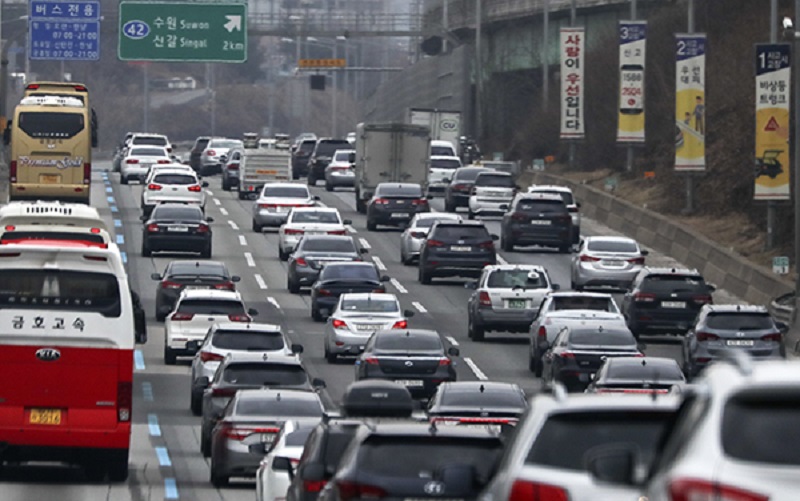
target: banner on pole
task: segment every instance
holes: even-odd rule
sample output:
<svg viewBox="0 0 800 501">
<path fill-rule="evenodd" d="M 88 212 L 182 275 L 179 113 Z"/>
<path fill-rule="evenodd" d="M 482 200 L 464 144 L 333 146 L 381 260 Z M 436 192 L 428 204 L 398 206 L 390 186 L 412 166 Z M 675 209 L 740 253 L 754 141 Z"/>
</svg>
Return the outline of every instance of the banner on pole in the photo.
<svg viewBox="0 0 800 501">
<path fill-rule="evenodd" d="M 643 143 L 645 139 L 645 65 L 646 21 L 619 21 L 619 32 L 620 54 L 619 58 L 620 70 L 620 87 L 617 141 L 625 143 Z"/>
<path fill-rule="evenodd" d="M 754 200 L 790 200 L 790 146 L 789 142 L 790 122 L 790 106 L 791 50 L 789 44 L 756 44 L 756 90 L 755 95 L 756 103 L 755 185 Z"/>
<path fill-rule="evenodd" d="M 680 171 L 704 171 L 706 167 L 705 156 L 705 138 L 707 127 L 706 121 L 705 74 L 706 34 L 676 34 L 676 119 L 675 170 Z"/>
<path fill-rule="evenodd" d="M 583 139 L 585 134 L 584 125 L 584 109 L 583 102 L 584 74 L 583 70 L 584 62 L 585 29 L 581 27 L 568 27 L 560 29 L 561 93 L 561 122 L 560 135 L 561 139 Z"/>
</svg>

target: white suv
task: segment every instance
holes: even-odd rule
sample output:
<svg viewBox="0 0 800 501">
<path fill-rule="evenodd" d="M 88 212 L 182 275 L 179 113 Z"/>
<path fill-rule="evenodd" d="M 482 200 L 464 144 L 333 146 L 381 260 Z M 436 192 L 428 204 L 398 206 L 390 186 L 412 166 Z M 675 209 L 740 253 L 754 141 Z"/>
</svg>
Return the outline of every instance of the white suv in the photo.
<svg viewBox="0 0 800 501">
<path fill-rule="evenodd" d="M 205 181 L 201 181 L 194 172 L 181 168 L 160 170 L 152 176 L 142 191 L 141 200 L 141 207 L 144 214 L 148 216 L 157 204 L 168 202 L 195 204 L 205 211 L 206 196 L 204 188 L 209 184 Z"/>
<path fill-rule="evenodd" d="M 194 356 L 199 347 L 197 341 L 202 341 L 213 324 L 224 322 L 252 322 L 252 315 L 258 315 L 257 310 L 247 309 L 240 293 L 235 291 L 208 289 L 188 289 L 182 291 L 176 303 L 174 310 L 165 318 L 165 333 L 164 360 L 166 365 L 175 365 L 177 356 Z"/>
</svg>

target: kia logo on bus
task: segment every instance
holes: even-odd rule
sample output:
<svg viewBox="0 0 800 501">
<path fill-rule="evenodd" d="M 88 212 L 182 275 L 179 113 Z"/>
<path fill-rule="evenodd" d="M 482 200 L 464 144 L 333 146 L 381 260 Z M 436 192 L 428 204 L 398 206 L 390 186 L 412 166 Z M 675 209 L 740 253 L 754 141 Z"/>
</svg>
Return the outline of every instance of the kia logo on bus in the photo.
<svg viewBox="0 0 800 501">
<path fill-rule="evenodd" d="M 444 130 L 456 130 L 458 126 L 458 121 L 456 120 L 443 120 L 440 124 L 440 128 Z"/>
<path fill-rule="evenodd" d="M 55 361 L 59 359 L 61 355 L 60 351 L 56 349 L 52 348 L 43 348 L 36 351 L 36 356 L 39 360 L 46 361 Z"/>
</svg>

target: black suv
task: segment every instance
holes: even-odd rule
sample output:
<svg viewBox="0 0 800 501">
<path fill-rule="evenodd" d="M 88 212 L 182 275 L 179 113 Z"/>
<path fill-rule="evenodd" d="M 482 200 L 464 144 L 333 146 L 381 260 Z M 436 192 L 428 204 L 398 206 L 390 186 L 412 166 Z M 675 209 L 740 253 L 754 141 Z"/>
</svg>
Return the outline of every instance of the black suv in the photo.
<svg viewBox="0 0 800 501">
<path fill-rule="evenodd" d="M 489 233 L 483 223 L 475 221 L 467 221 L 451 222 L 439 221 L 433 225 L 420 252 L 418 277 L 421 284 L 430 284 L 432 278 L 453 276 L 470 277 L 477 278 L 481 273 L 485 265 L 496 265 L 496 253 L 494 242 L 498 237 Z"/>
<path fill-rule="evenodd" d="M 190 165 L 195 172 L 199 174 L 201 170 L 201 156 L 207 145 L 212 138 L 209 136 L 198 136 L 193 146 L 190 151 L 190 158 L 189 156 Z"/>
<path fill-rule="evenodd" d="M 151 278 L 160 282 L 156 292 L 155 314 L 157 321 L 164 321 L 166 315 L 172 311 L 182 290 L 188 287 L 193 289 L 200 288 L 205 288 L 221 290 L 236 290 L 235 283 L 241 281 L 239 276 L 231 275 L 223 262 L 215 261 L 197 261 L 177 260 L 169 263 L 162 274 L 156 273 L 151 274 Z"/>
<path fill-rule="evenodd" d="M 715 290 L 715 286 L 706 283 L 697 270 L 673 268 L 654 268 L 644 267 L 634 280 L 630 291 L 623 296 L 622 312 L 630 329 L 637 337 L 642 333 L 669 334 L 684 334 L 692 327 L 699 312 L 704 305 L 713 303 L 711 293 Z"/>
<path fill-rule="evenodd" d="M 338 302 L 340 295 L 344 293 L 361 292 L 386 293 L 384 282 L 389 280 L 388 276 L 381 276 L 376 265 L 370 262 L 334 262 L 325 265 L 311 288 L 311 316 L 316 321 L 322 321 L 325 315 L 329 315 Z"/>
<path fill-rule="evenodd" d="M 325 169 L 331 161 L 336 151 L 342 149 L 352 149 L 352 145 L 345 139 L 322 138 L 317 141 L 308 161 L 308 176 L 307 178 L 309 186 L 314 186 L 318 180 L 325 178 Z"/>
<path fill-rule="evenodd" d="M 293 179 L 297 179 L 308 174 L 308 164 L 309 158 L 316 145 L 316 139 L 306 139 L 299 142 L 292 153 L 292 173 Z"/>
<path fill-rule="evenodd" d="M 478 175 L 483 172 L 491 172 L 492 169 L 481 167 L 463 167 L 455 170 L 445 189 L 445 212 L 454 212 L 457 207 L 467 207 L 474 183 Z"/>
<path fill-rule="evenodd" d="M 569 252 L 572 244 L 572 219 L 562 198 L 556 194 L 533 193 L 535 194 L 519 194 L 514 198 L 508 211 L 503 217 L 501 228 L 501 246 L 504 251 L 509 252 L 517 245 L 529 245 L 550 246 L 557 247 L 561 253 Z"/>
</svg>

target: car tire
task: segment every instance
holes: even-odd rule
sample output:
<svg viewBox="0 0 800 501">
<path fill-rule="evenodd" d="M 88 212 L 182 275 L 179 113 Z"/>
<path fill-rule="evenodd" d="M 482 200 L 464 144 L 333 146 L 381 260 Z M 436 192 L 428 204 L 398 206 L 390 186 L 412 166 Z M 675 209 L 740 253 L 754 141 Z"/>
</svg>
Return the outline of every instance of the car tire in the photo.
<svg viewBox="0 0 800 501">
<path fill-rule="evenodd" d="M 313 175 L 309 172 L 307 179 L 307 185 L 311 187 L 316 186 L 316 182 L 317 182 L 316 178 L 312 176 Z"/>
<path fill-rule="evenodd" d="M 231 191 L 231 187 L 229 182 L 226 182 L 226 179 L 223 177 L 221 184 L 222 190 L 225 191 Z"/>
<path fill-rule="evenodd" d="M 445 198 L 445 202 L 444 206 L 446 212 L 454 212 L 457 210 L 456 209 L 455 205 Z"/>
<path fill-rule="evenodd" d="M 323 321 L 323 317 L 319 309 L 315 307 L 312 302 L 311 311 L 311 315 L 312 319 L 316 322 L 321 322 Z"/>
<path fill-rule="evenodd" d="M 327 182 L 326 181 L 325 186 L 326 191 L 331 192 L 335 191 L 334 190 L 334 186 L 331 183 Z"/>
<path fill-rule="evenodd" d="M 127 455 L 123 458 L 115 458 L 109 461 L 106 465 L 109 481 L 112 482 L 117 483 L 126 481 L 129 475 L 129 468 L 128 459 Z"/>
<path fill-rule="evenodd" d="M 533 366 L 532 370 L 535 376 L 541 378 L 543 377 L 543 365 L 541 360 L 541 356 L 537 353 L 536 352 L 530 362 Z"/>
<path fill-rule="evenodd" d="M 411 261 L 405 254 L 401 249 L 401 251 L 400 260 L 403 265 L 407 266 L 411 265 Z"/>
<path fill-rule="evenodd" d="M 257 221 L 253 220 L 252 223 L 252 230 L 257 233 L 261 233 L 263 228 L 263 226 L 255 222 Z"/>
<path fill-rule="evenodd" d="M 294 294 L 298 294 L 300 291 L 300 284 L 287 278 L 287 287 L 290 293 Z"/>
<path fill-rule="evenodd" d="M 431 278 L 428 272 L 426 272 L 424 266 L 420 263 L 418 271 L 418 279 L 421 284 L 426 285 L 430 285 L 431 283 Z"/>
<path fill-rule="evenodd" d="M 177 361 L 177 357 L 173 350 L 166 345 L 164 348 L 164 359 L 165 365 L 175 365 Z"/>
<path fill-rule="evenodd" d="M 471 316 L 468 321 L 468 337 L 472 340 L 476 342 L 480 342 L 484 341 L 485 337 L 485 329 L 481 326 L 476 325 L 476 324 Z"/>
<path fill-rule="evenodd" d="M 245 192 L 240 191 L 239 190 L 238 195 L 239 200 L 245 200 L 247 193 Z"/>
<path fill-rule="evenodd" d="M 504 252 L 512 252 L 514 249 L 514 243 L 510 238 L 506 238 L 504 234 L 501 240 L 501 247 Z"/>
<path fill-rule="evenodd" d="M 129 184 L 128 176 L 122 175 L 120 177 L 120 184 L 126 185 Z"/>
<path fill-rule="evenodd" d="M 368 218 L 366 223 L 368 232 L 369 231 L 376 231 L 377 229 L 377 225 L 375 222 Z"/>
<path fill-rule="evenodd" d="M 210 259 L 212 255 L 212 246 L 210 242 L 205 249 L 200 253 L 201 258 L 206 259 Z"/>
<path fill-rule="evenodd" d="M 211 456 L 211 445 L 210 432 L 201 427 L 201 439 L 200 437 L 201 445 L 201 452 L 203 457 L 207 458 Z"/>
<path fill-rule="evenodd" d="M 328 364 L 334 364 L 338 361 L 338 357 L 337 355 L 330 352 L 326 342 L 324 349 L 324 356 Z"/>
<path fill-rule="evenodd" d="M 566 254 L 570 253 L 571 249 L 571 244 L 568 244 L 564 245 L 560 245 L 558 249 L 559 253 Z"/>
<path fill-rule="evenodd" d="M 468 218 L 469 220 L 473 220 L 475 219 L 475 215 L 471 209 L 468 209 Z"/>
<path fill-rule="evenodd" d="M 141 252 L 143 257 L 148 257 L 152 256 L 152 251 L 148 245 L 147 245 L 145 240 L 143 240 L 142 245 Z"/>
<path fill-rule="evenodd" d="M 279 257 L 280 261 L 287 261 L 289 256 L 289 253 L 286 253 L 283 249 L 279 247 L 278 253 L 279 251 Z"/>
<path fill-rule="evenodd" d="M 219 473 L 214 461 L 212 458 L 210 469 L 210 481 L 213 486 L 218 488 L 222 487 L 226 487 L 229 483 L 229 477 Z"/>
<path fill-rule="evenodd" d="M 155 317 L 156 321 L 160 322 L 164 322 L 167 314 L 165 313 L 160 313 L 157 308 L 155 315 Z"/>
<path fill-rule="evenodd" d="M 190 410 L 194 416 L 198 416 L 202 415 L 202 393 L 193 388 L 191 391 L 190 400 Z"/>
</svg>

